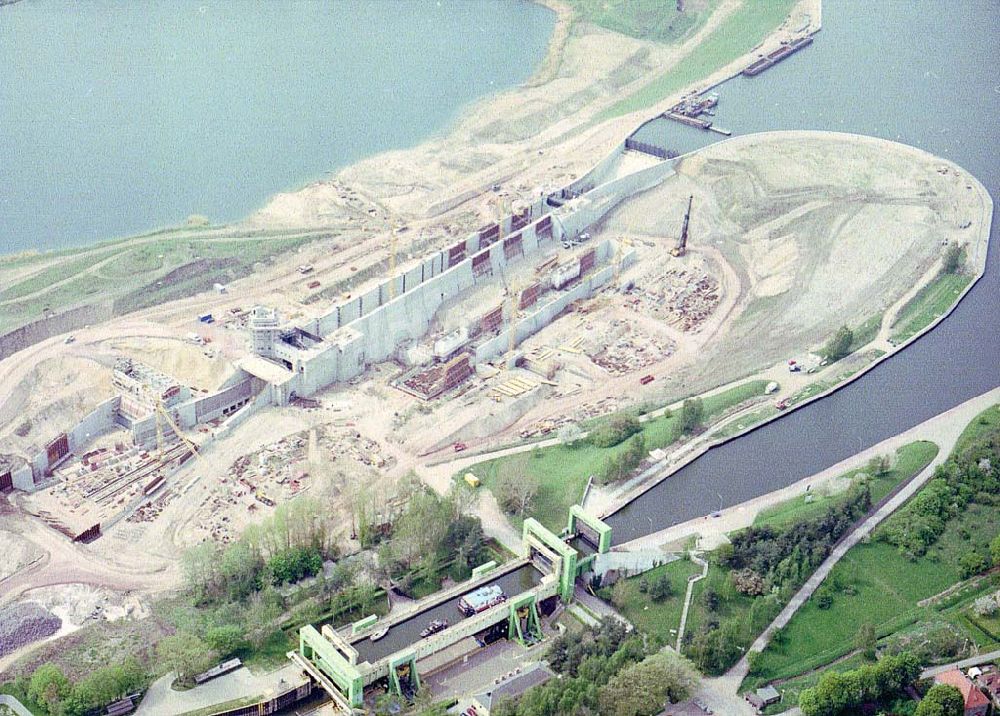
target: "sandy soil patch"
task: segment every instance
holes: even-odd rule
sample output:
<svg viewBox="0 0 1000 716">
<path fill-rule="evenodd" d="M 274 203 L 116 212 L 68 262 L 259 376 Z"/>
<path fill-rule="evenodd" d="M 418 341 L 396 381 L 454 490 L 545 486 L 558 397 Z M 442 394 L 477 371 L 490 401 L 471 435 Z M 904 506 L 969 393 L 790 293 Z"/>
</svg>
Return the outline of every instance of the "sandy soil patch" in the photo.
<svg viewBox="0 0 1000 716">
<path fill-rule="evenodd" d="M 0 554 L 4 555 L 0 563 L 0 582 L 42 557 L 44 553 L 37 546 L 15 533 L 5 530 L 0 530 Z"/>
<path fill-rule="evenodd" d="M 0 445 L 4 445 L 0 451 L 33 454 L 56 435 L 73 427 L 81 417 L 93 410 L 98 404 L 112 396 L 111 369 L 89 358 L 65 354 L 43 359 L 12 387 L 10 394 L 0 404 Z"/>
<path fill-rule="evenodd" d="M 220 384 L 234 372 L 234 368 L 211 346 L 198 346 L 181 338 L 173 339 L 150 337 L 133 337 L 126 340 L 110 341 L 110 346 L 117 351 L 174 378 L 185 385 L 211 392 L 217 389 Z"/>
</svg>

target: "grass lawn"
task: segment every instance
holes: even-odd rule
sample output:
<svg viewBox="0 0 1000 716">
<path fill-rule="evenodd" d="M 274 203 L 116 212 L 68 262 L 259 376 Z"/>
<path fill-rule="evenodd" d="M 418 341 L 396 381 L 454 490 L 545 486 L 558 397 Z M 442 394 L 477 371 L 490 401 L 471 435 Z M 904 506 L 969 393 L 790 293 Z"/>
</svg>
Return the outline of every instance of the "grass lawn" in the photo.
<svg viewBox="0 0 1000 716">
<path fill-rule="evenodd" d="M 737 592 L 728 578 L 728 570 L 715 565 L 711 564 L 706 578 L 696 583 L 693 591 L 686 629 L 686 634 L 695 634 L 704 623 L 711 619 L 721 622 L 735 616 L 746 617 L 755 598 Z M 719 604 L 717 609 L 710 615 L 707 609 L 703 606 L 702 597 L 707 589 L 712 589 L 719 597 Z M 748 646 L 750 639 L 742 646 Z"/>
<path fill-rule="evenodd" d="M 980 435 L 985 432 L 1000 425 L 1000 405 L 995 405 L 980 413 L 963 431 L 958 440 L 954 449 L 954 453 L 960 453 L 966 450 L 970 444 Z"/>
<path fill-rule="evenodd" d="M 288 235 L 282 234 L 257 238 L 226 238 L 190 236 L 124 240 L 107 250 L 75 250 L 83 255 L 59 252 L 34 255 L 24 263 L 57 261 L 35 275 L 0 289 L 0 301 L 9 301 L 0 312 L 0 333 L 43 317 L 45 310 L 59 311 L 65 308 L 97 300 L 118 299 L 124 310 L 132 310 L 211 289 L 213 282 L 225 282 L 250 274 L 256 264 L 322 238 L 320 233 Z M 168 273 L 199 259 L 225 259 L 225 269 L 197 271 L 190 277 L 159 286 L 156 282 Z M 0 263 L 1 269 L 16 262 Z"/>
<path fill-rule="evenodd" d="M 849 350 L 853 352 L 866 345 L 870 342 L 875 339 L 881 326 L 883 318 L 882 314 L 878 314 L 870 317 L 860 325 L 853 329 L 853 339 Z"/>
<path fill-rule="evenodd" d="M 773 405 L 769 405 L 756 411 L 746 414 L 739 418 L 730 422 L 715 433 L 716 437 L 723 438 L 732 436 L 752 426 L 771 418 L 780 412 Z"/>
<path fill-rule="evenodd" d="M 942 274 L 918 292 L 906 305 L 897 317 L 892 327 L 894 332 L 891 336 L 892 341 L 898 344 L 910 338 L 950 309 L 957 299 L 959 295 L 972 280 L 970 276 L 955 274 Z"/>
<path fill-rule="evenodd" d="M 837 663 L 829 668 L 816 671 L 794 678 L 782 683 L 776 687 L 782 694 L 782 701 L 769 707 L 763 713 L 768 715 L 781 713 L 798 704 L 798 697 L 802 690 L 815 686 L 826 671 L 831 670 L 842 672 L 856 669 L 869 662 L 860 654 L 855 654 Z"/>
<path fill-rule="evenodd" d="M 116 255 L 116 250 L 107 252 L 93 253 L 71 261 L 62 261 L 0 291 L 0 301 L 15 300 L 27 295 L 44 289 L 58 282 L 68 279 L 102 261 Z"/>
<path fill-rule="evenodd" d="M 680 559 L 665 565 L 659 566 L 640 576 L 630 578 L 624 581 L 625 598 L 618 610 L 639 630 L 644 633 L 661 637 L 666 643 L 673 644 L 676 639 L 676 631 L 679 626 L 688 578 L 701 572 L 701 567 L 687 559 Z M 651 583 L 662 575 L 668 575 L 673 589 L 672 596 L 660 602 L 654 602 L 648 595 L 641 592 L 639 586 L 642 578 Z M 615 585 L 615 594 L 622 590 Z"/>
<path fill-rule="evenodd" d="M 911 564 L 892 546 L 882 543 L 856 545 L 837 565 L 827 582 L 853 585 L 856 594 L 851 595 L 841 590 L 836 593 L 831 608 L 819 610 L 814 599 L 807 602 L 794 616 L 788 625 L 781 646 L 769 645 L 757 662 L 749 678 L 755 683 L 791 677 L 822 666 L 852 650 L 857 629 L 865 622 L 873 623 L 881 637 L 928 615 L 929 610 L 917 606 L 917 602 L 943 590 L 960 579 L 957 564 L 950 560 L 933 561 L 924 557 Z"/>
<path fill-rule="evenodd" d="M 896 453 L 893 467 L 888 473 L 873 479 L 870 484 L 873 504 L 884 497 L 902 481 L 913 477 L 931 462 L 940 450 L 936 444 L 926 441 L 917 441 L 901 447 Z M 829 495 L 812 493 L 813 500 L 807 503 L 804 496 L 789 500 L 762 511 L 754 520 L 754 526 L 769 525 L 776 527 L 786 527 L 798 521 L 820 517 L 842 492 Z M 866 471 L 865 466 L 842 474 L 843 480 L 851 480 L 858 474 Z"/>
<path fill-rule="evenodd" d="M 598 116 L 598 122 L 648 107 L 691 84 L 710 75 L 747 52 L 761 42 L 785 20 L 797 0 L 769 0 L 765 2 L 749 2 L 742 5 L 709 34 L 698 48 L 682 59 L 671 69 L 628 97 L 613 105 Z M 594 0 L 594 5 L 609 6 L 599 0 Z"/>
<path fill-rule="evenodd" d="M 659 0 L 570 0 L 570 4 L 577 13 L 580 19 L 628 36 L 668 43 L 677 43 L 694 34 L 705 22 L 719 4 L 719 0 L 710 0 L 702 7 L 678 12 L 676 3 Z"/>
<path fill-rule="evenodd" d="M 988 506 L 970 503 L 961 513 L 950 521 L 945 531 L 925 556 L 909 561 L 892 545 L 876 542 L 856 546 L 837 564 L 827 581 L 834 591 L 833 605 L 822 611 L 812 599 L 796 613 L 786 628 L 785 638 L 780 646 L 772 644 L 764 651 L 748 678 L 751 685 L 792 677 L 820 667 L 851 651 L 858 628 L 866 621 L 874 624 L 880 638 L 894 633 L 918 621 L 949 620 L 971 636 L 982 649 L 990 650 L 1000 645 L 988 635 L 973 633 L 962 621 L 963 602 L 972 600 L 977 594 L 959 595 L 959 604 L 942 603 L 919 606 L 918 602 L 941 592 L 962 579 L 957 558 L 972 549 L 984 550 L 992 538 L 1000 532 L 1000 512 Z"/>
<path fill-rule="evenodd" d="M 626 442 L 610 448 L 597 448 L 585 442 L 575 447 L 557 445 L 476 464 L 470 469 L 488 489 L 493 489 L 501 470 L 523 470 L 539 480 L 539 490 L 529 514 L 548 528 L 559 532 L 565 526 L 570 506 L 579 502 L 589 477 L 600 473 L 607 460 L 625 450 Z M 703 399 L 705 424 L 710 424 L 713 417 L 753 397 L 762 395 L 767 381 L 752 381 Z M 668 446 L 681 437 L 680 424 L 679 413 L 652 419 L 642 423 L 647 449 Z M 519 528 L 523 520 L 519 516 L 513 516 L 512 520 Z M 454 478 L 463 479 L 464 470 Z"/>
</svg>

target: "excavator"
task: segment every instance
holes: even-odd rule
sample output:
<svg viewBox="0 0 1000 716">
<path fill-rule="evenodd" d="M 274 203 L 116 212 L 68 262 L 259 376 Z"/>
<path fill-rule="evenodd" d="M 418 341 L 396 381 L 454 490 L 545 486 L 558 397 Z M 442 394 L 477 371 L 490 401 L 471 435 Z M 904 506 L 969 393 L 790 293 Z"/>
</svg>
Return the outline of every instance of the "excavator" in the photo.
<svg viewBox="0 0 1000 716">
<path fill-rule="evenodd" d="M 692 203 L 693 201 L 693 194 L 689 199 L 687 210 L 685 214 L 680 237 L 676 247 L 670 250 L 671 256 L 676 257 L 684 256 L 686 249 L 686 245 L 688 237 L 689 222 Z"/>
</svg>

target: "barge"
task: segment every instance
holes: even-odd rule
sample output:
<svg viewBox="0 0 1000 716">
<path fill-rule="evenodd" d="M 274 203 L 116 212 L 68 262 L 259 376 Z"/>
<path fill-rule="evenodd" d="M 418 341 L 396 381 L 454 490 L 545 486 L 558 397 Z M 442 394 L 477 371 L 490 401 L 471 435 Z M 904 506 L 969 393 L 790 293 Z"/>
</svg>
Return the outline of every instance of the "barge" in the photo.
<svg viewBox="0 0 1000 716">
<path fill-rule="evenodd" d="M 742 71 L 742 75 L 746 77 L 753 77 L 791 55 L 807 46 L 813 42 L 813 37 L 809 35 L 783 45 L 765 56 L 753 62 Z"/>
</svg>

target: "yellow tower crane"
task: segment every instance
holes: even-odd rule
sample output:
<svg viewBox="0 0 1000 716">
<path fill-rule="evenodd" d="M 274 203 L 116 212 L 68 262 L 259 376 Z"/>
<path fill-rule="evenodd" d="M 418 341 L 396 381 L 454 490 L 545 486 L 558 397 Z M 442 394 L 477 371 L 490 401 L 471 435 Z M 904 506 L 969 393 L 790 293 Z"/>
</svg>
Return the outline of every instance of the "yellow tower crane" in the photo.
<svg viewBox="0 0 1000 716">
<path fill-rule="evenodd" d="M 389 300 L 393 300 L 396 295 L 396 276 L 397 254 L 397 232 L 394 226 L 390 232 L 389 276 L 388 296 Z"/>
</svg>

